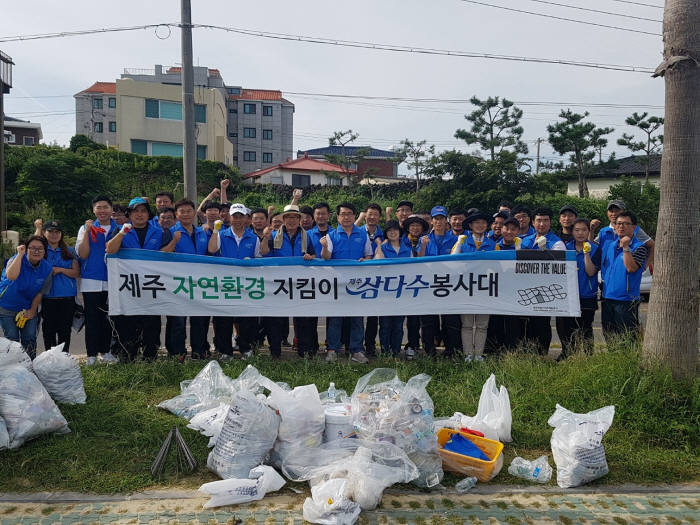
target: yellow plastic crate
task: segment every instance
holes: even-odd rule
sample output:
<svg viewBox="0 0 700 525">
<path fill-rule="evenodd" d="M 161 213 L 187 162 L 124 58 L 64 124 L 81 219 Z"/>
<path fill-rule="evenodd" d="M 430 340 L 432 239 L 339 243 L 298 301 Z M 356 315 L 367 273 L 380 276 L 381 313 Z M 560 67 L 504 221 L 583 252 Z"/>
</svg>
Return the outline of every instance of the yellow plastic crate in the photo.
<svg viewBox="0 0 700 525">
<path fill-rule="evenodd" d="M 503 465 L 503 443 L 489 439 L 447 428 L 438 429 L 437 435 L 439 447 L 438 451 L 443 461 L 443 469 L 449 471 L 476 477 L 481 482 L 487 482 L 494 478 L 500 471 Z M 466 456 L 443 449 L 445 444 L 453 434 L 460 434 L 474 444 L 488 457 L 493 459 L 488 461 Z"/>
</svg>

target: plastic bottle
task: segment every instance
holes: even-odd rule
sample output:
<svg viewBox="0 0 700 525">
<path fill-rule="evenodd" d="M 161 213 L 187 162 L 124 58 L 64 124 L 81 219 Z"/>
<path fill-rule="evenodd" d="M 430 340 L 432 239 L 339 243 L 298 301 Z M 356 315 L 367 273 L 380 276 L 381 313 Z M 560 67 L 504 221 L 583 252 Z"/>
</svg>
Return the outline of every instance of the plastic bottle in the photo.
<svg viewBox="0 0 700 525">
<path fill-rule="evenodd" d="M 335 402 L 337 393 L 334 382 L 330 382 L 329 387 L 327 393 L 327 397 L 329 401 Z"/>
<path fill-rule="evenodd" d="M 476 485 L 478 481 L 476 477 L 467 477 L 457 483 L 455 486 L 457 493 L 462 494 L 467 492 Z"/>
<path fill-rule="evenodd" d="M 507 471 L 512 475 L 520 478 L 539 483 L 546 483 L 550 481 L 552 474 L 552 468 L 548 462 L 547 456 L 544 455 L 531 462 L 520 457 L 514 458 Z"/>
</svg>

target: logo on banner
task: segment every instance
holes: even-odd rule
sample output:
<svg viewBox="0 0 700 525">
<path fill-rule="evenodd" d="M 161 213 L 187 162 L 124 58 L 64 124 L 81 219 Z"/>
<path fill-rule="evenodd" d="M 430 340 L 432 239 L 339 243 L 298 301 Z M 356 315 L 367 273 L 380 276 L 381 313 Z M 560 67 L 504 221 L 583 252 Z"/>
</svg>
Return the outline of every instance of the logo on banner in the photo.
<svg viewBox="0 0 700 525">
<path fill-rule="evenodd" d="M 552 302 L 557 299 L 565 299 L 567 295 L 562 285 L 557 284 L 553 284 L 549 286 L 542 286 L 520 290 L 517 291 L 521 298 L 518 302 L 520 305 L 525 306 L 535 305 Z"/>
</svg>

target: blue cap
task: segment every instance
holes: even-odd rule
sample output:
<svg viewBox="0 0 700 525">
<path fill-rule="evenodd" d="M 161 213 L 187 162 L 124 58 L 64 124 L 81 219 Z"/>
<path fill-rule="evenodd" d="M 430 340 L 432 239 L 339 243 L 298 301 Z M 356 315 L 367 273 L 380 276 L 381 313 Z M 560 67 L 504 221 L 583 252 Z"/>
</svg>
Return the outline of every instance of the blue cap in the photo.
<svg viewBox="0 0 700 525">
<path fill-rule="evenodd" d="M 143 198 L 141 197 L 137 197 L 132 199 L 131 199 L 128 205 L 128 208 L 133 208 L 139 205 L 144 205 L 148 206 L 148 202 Z"/>
<path fill-rule="evenodd" d="M 436 206 L 432 208 L 431 213 L 431 217 L 435 217 L 441 215 L 447 217 L 448 215 L 446 208 L 442 206 Z"/>
</svg>

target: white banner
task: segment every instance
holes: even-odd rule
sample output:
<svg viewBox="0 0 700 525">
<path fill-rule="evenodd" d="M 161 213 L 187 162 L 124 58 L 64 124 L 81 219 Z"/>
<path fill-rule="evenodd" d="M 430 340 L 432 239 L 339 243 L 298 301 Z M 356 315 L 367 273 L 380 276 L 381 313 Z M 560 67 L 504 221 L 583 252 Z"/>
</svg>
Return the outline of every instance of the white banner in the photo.
<svg viewBox="0 0 700 525">
<path fill-rule="evenodd" d="M 580 316 L 576 259 L 574 252 L 528 250 L 485 252 L 425 258 L 394 259 L 361 262 L 316 260 L 305 262 L 298 258 L 270 258 L 243 260 L 139 250 L 122 249 L 117 255 L 108 256 L 109 314 L 114 315 L 252 316 L 369 316 L 447 314 L 491 314 L 533 316 Z"/>
</svg>

